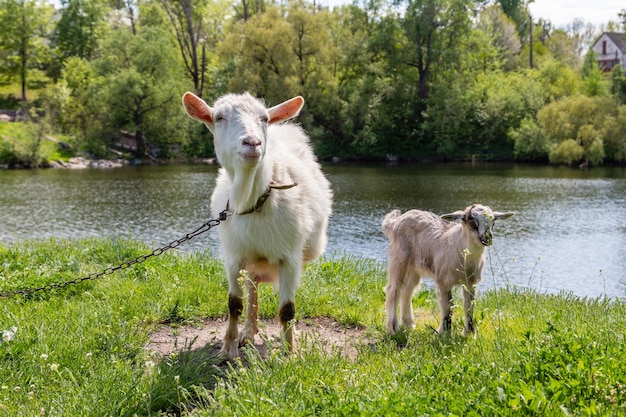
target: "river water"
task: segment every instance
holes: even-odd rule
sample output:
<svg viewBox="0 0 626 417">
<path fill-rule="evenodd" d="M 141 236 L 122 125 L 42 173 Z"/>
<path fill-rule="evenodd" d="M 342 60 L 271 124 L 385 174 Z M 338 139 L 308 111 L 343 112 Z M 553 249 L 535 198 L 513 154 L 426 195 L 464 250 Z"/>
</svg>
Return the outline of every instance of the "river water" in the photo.
<svg viewBox="0 0 626 417">
<path fill-rule="evenodd" d="M 418 164 L 328 164 L 323 167 L 333 187 L 335 198 L 329 229 L 328 258 L 345 255 L 370 258 L 386 263 L 387 242 L 380 230 L 380 223 L 385 213 L 395 208 L 403 210 L 418 208 L 441 214 L 461 209 L 476 201 L 499 211 L 514 211 L 516 215 L 495 225 L 494 243 L 487 251 L 488 259 L 481 288 L 510 286 L 529 287 L 541 292 L 556 293 L 562 291 L 589 297 L 626 297 L 626 167 L 605 167 L 583 170 L 560 167 L 541 167 L 513 164 L 439 164 L 422 163 Z M 159 247 L 181 237 L 211 218 L 208 205 L 217 170 L 216 166 L 169 166 L 165 167 L 132 167 L 108 170 L 0 170 L 0 243 L 4 245 L 27 239 L 105 237 L 127 237 L 145 242 L 152 247 Z M 179 247 L 184 251 L 207 249 L 219 257 L 219 247 L 215 233 L 211 231 Z"/>
</svg>

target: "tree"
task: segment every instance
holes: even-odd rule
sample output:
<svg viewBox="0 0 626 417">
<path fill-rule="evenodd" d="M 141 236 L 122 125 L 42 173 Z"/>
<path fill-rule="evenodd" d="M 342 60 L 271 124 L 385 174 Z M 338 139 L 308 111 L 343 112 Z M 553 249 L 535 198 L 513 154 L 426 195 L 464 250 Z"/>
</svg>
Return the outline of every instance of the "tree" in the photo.
<svg viewBox="0 0 626 417">
<path fill-rule="evenodd" d="M 514 141 L 514 154 L 517 159 L 534 161 L 539 160 L 544 160 L 547 156 L 550 149 L 549 144 L 542 130 L 533 118 L 527 117 L 521 121 L 519 128 L 510 130 L 508 134 L 509 138 Z"/>
<path fill-rule="evenodd" d="M 603 72 L 598 67 L 594 67 L 583 80 L 581 88 L 581 92 L 586 95 L 591 97 L 598 96 L 605 97 L 609 95 L 609 85 L 607 81 L 604 76 Z"/>
<path fill-rule="evenodd" d="M 285 18 L 278 7 L 270 6 L 265 13 L 253 15 L 249 20 L 238 22 L 233 30 L 220 45 L 219 52 L 225 62 L 233 68 L 229 81 L 229 91 L 249 91 L 254 95 L 265 97 L 271 103 L 278 103 L 284 100 L 286 96 L 291 96 L 300 91 L 297 80 L 295 56 L 292 51 L 295 41 L 295 34 L 290 24 Z"/>
<path fill-rule="evenodd" d="M 134 133 L 137 144 L 137 155 L 142 156 L 148 152 L 145 139 L 147 134 L 153 143 L 166 143 L 182 136 L 177 129 L 182 115 L 180 111 L 180 92 L 186 88 L 181 80 L 175 46 L 165 30 L 154 27 L 143 27 L 134 36 L 130 30 L 116 30 L 111 32 L 109 37 L 104 40 L 99 59 L 94 62 L 97 74 L 102 77 L 101 94 L 106 116 L 104 128 L 115 133 L 121 130 L 126 130 Z"/>
<path fill-rule="evenodd" d="M 623 158 L 625 146 L 624 133 L 618 124 L 624 121 L 622 107 L 614 98 L 599 97 L 575 96 L 566 98 L 549 104 L 540 110 L 537 116 L 539 124 L 545 136 L 552 146 L 549 154 L 550 162 L 571 164 L 583 162 L 595 165 L 601 164 L 606 158 L 618 161 Z M 605 148 L 605 140 L 611 145 Z"/>
<path fill-rule="evenodd" d="M 547 101 L 555 101 L 565 97 L 574 95 L 579 92 L 580 80 L 579 74 L 570 67 L 554 59 L 549 59 L 542 63 L 538 71 L 539 79 L 547 95 Z"/>
<path fill-rule="evenodd" d="M 469 10 L 470 2 L 466 0 L 409 0 L 402 24 L 406 35 L 407 43 L 403 56 L 405 56 L 405 64 L 416 69 L 418 73 L 419 81 L 418 95 L 420 99 L 425 100 L 428 96 L 428 89 L 435 66 L 439 64 L 453 66 L 458 60 L 457 46 L 462 43 L 462 39 L 467 35 L 469 28 Z"/>
<path fill-rule="evenodd" d="M 98 41 L 104 34 L 104 23 L 105 7 L 101 0 L 64 0 L 61 2 L 62 10 L 61 16 L 51 37 L 54 45 L 59 51 L 62 58 L 75 57 L 91 59 L 98 45 Z"/>
<path fill-rule="evenodd" d="M 527 3 L 533 2 L 533 0 L 498 0 L 497 2 L 500 6 L 504 13 L 511 19 L 515 22 L 517 28 L 522 31 L 524 30 L 524 26 L 528 21 L 528 12 Z"/>
<path fill-rule="evenodd" d="M 571 165 L 580 162 L 584 154 L 584 149 L 575 139 L 566 139 L 551 150 L 549 157 L 551 163 Z"/>
<path fill-rule="evenodd" d="M 47 91 L 45 96 L 49 106 L 52 110 L 56 124 L 61 132 L 76 136 L 82 144 L 87 143 L 90 137 L 90 130 L 99 125 L 98 120 L 101 116 L 98 106 L 92 98 L 94 89 L 96 89 L 98 81 L 95 77 L 91 64 L 85 58 L 71 57 L 66 60 L 60 80 L 51 88 Z"/>
<path fill-rule="evenodd" d="M 620 105 L 615 113 L 607 115 L 601 128 L 604 150 L 608 159 L 618 162 L 622 162 L 626 161 L 626 105 Z"/>
<path fill-rule="evenodd" d="M 208 3 L 196 0 L 159 0 L 159 4 L 165 12 L 171 24 L 171 28 L 176 40 L 187 74 L 193 82 L 194 92 L 201 97 L 205 87 L 207 69 L 210 51 L 214 49 L 218 42 L 222 38 L 226 17 L 227 3 L 220 1 Z"/>
<path fill-rule="evenodd" d="M 575 56 L 579 57 L 583 56 L 583 51 L 587 51 L 593 42 L 596 36 L 597 31 L 595 27 L 592 23 L 586 23 L 581 19 L 574 19 L 571 24 L 566 25 L 565 31 L 573 44 Z"/>
<path fill-rule="evenodd" d="M 621 65 L 616 65 L 613 69 L 611 73 L 611 86 L 610 90 L 612 95 L 619 100 L 621 104 L 626 104 L 626 75 L 624 70 Z"/>
<path fill-rule="evenodd" d="M 519 52 L 521 48 L 521 43 L 513 20 L 504 13 L 500 7 L 495 4 L 484 9 L 480 14 L 477 25 L 477 29 L 485 34 L 489 37 L 491 45 L 495 48 L 499 57 L 503 62 L 505 69 L 510 70 L 517 66 Z"/>
<path fill-rule="evenodd" d="M 580 68 L 581 62 L 581 56 L 577 40 L 566 32 L 562 30 L 555 30 L 551 32 L 549 39 L 547 39 L 545 44 L 551 56 L 557 61 L 575 69 Z"/>
<path fill-rule="evenodd" d="M 48 28 L 53 12 L 53 7 L 37 0 L 0 0 L 0 41 L 0 49 L 5 55 L 0 70 L 11 79 L 18 79 L 21 86 L 21 100 L 26 103 L 27 99 L 26 93 L 29 73 L 34 68 L 43 68 L 47 52 L 44 40 L 49 32 Z"/>
<path fill-rule="evenodd" d="M 235 5 L 235 9 L 237 12 L 237 18 L 241 19 L 246 21 L 254 15 L 264 13 L 266 10 L 265 0 L 240 0 L 239 7 Z"/>
</svg>

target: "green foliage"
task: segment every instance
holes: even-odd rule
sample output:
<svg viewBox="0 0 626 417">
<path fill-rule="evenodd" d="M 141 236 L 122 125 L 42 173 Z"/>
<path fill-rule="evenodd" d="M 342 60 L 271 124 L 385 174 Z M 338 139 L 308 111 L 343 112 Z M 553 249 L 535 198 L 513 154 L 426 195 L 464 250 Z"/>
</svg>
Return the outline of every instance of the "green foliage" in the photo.
<svg viewBox="0 0 626 417">
<path fill-rule="evenodd" d="M 620 162 L 626 161 L 626 105 L 620 105 L 616 114 L 611 115 L 607 115 L 602 126 L 602 140 L 607 157 L 615 161 Z"/>
<path fill-rule="evenodd" d="M 564 30 L 558 29 L 553 31 L 549 34 L 549 38 L 545 41 L 547 48 L 553 58 L 570 68 L 577 69 L 581 66 L 580 46 L 581 42 L 581 34 L 573 34 L 571 35 Z"/>
<path fill-rule="evenodd" d="M 13 167 L 20 163 L 20 159 L 16 153 L 13 147 L 12 143 L 0 138 L 0 164 L 10 167 Z"/>
<path fill-rule="evenodd" d="M 562 63 L 554 60 L 549 60 L 543 64 L 539 70 L 539 77 L 542 84 L 547 93 L 548 101 L 555 101 L 568 96 L 576 95 L 579 90 L 579 76 L 572 68 L 568 67 Z"/>
<path fill-rule="evenodd" d="M 0 164 L 12 167 L 18 166 L 31 167 L 40 166 L 49 162 L 61 159 L 66 160 L 73 155 L 70 150 L 62 150 L 55 141 L 49 140 L 48 135 L 41 131 L 42 124 L 19 122 L 17 123 L 0 123 Z M 64 142 L 69 138 L 63 137 Z"/>
<path fill-rule="evenodd" d="M 619 100 L 621 104 L 626 104 L 626 75 L 621 65 L 616 65 L 613 69 L 611 73 L 611 85 L 610 89 L 613 96 Z"/>
<path fill-rule="evenodd" d="M 41 125 L 30 122 L 9 124 L 3 123 L 0 127 L 0 159 L 0 163 L 12 166 L 19 165 L 27 167 L 34 167 L 38 166 L 46 160 L 42 154 L 40 146 L 42 139 Z"/>
<path fill-rule="evenodd" d="M 580 63 L 584 34 L 552 28 L 541 19 L 530 22 L 526 2 L 457 0 L 364 1 L 331 9 L 306 0 L 291 0 L 283 3 L 245 2 L 234 7 L 224 0 L 214 2 L 163 0 L 121 4 L 98 0 L 64 0 L 58 21 L 49 19 L 50 9 L 32 1 L 1 0 L 0 27 L 8 35 L 0 38 L 0 83 L 12 83 L 7 109 L 18 106 L 17 91 L 28 88 L 43 101 L 36 105 L 46 113 L 46 129 L 73 136 L 76 150 L 105 158 L 122 131 L 134 134 L 140 145 L 136 156 L 143 157 L 149 144 L 166 156 L 170 143 L 180 143 L 186 156 L 213 156 L 210 134 L 184 116 L 179 99 L 189 89 L 211 101 L 227 92 L 249 91 L 272 105 L 296 95 L 305 96 L 306 104 L 298 120 L 310 134 L 319 158 L 346 157 L 382 159 L 391 154 L 404 158 L 468 159 L 472 158 L 542 160 L 565 139 L 578 140 L 577 131 L 565 138 L 555 138 L 550 131 L 540 135 L 530 122 L 537 119 L 542 105 L 582 94 L 594 97 L 612 96 L 625 103 L 622 68 L 616 68 L 609 79 L 599 71 L 593 51 Z M 584 159 L 623 161 L 622 138 L 609 137 L 619 119 L 613 112 L 605 129 L 592 123 L 600 138 L 585 146 Z M 22 66 L 18 45 L 26 41 L 29 48 Z M 23 20 L 13 18 L 27 11 L 30 18 Z M 20 72 L 25 83 L 17 87 Z M 531 43 L 534 61 L 530 66 Z"/>
<path fill-rule="evenodd" d="M 582 77 L 585 78 L 591 74 L 595 69 L 598 69 L 597 59 L 597 55 L 593 49 L 589 48 L 588 52 L 585 55 L 582 67 Z"/>
<path fill-rule="evenodd" d="M 105 3 L 100 0 L 63 0 L 61 3 L 63 10 L 59 20 L 56 25 L 56 29 L 52 37 L 53 44 L 61 58 L 61 64 L 65 58 L 74 57 L 90 59 L 97 50 L 99 39 L 103 36 L 106 29 L 104 18 L 106 10 Z"/>
<path fill-rule="evenodd" d="M 150 333 L 161 323 L 194 324 L 207 317 L 222 318 L 226 313 L 227 286 L 221 262 L 202 252 L 191 254 L 170 252 L 102 278 L 26 296 L 3 300 L 0 316 L 0 379 L 0 406 L 7 415 L 187 415 L 199 416 L 266 415 L 405 415 L 413 413 L 439 415 L 622 415 L 626 401 L 626 362 L 623 349 L 626 338 L 626 304 L 620 299 L 581 299 L 568 294 L 542 295 L 526 290 L 492 290 L 476 298 L 477 336 L 461 338 L 462 315 L 455 313 L 452 334 L 440 337 L 430 328 L 438 322 L 437 294 L 422 290 L 414 299 L 417 327 L 392 338 L 384 335 L 384 265 L 357 258 L 323 259 L 307 267 L 297 297 L 297 320 L 329 315 L 345 325 L 364 327 L 363 340 L 352 340 L 357 349 L 351 354 L 339 347 L 327 350 L 315 334 L 300 338 L 298 351 L 291 356 L 271 347 L 263 360 L 253 349 L 243 349 L 245 361 L 222 365 L 214 355 L 215 346 L 192 343 L 163 358 L 144 350 Z M 124 240 L 26 241 L 12 246 L 0 246 L 0 274 L 3 290 L 43 285 L 87 275 L 149 252 L 145 246 Z M 267 286 L 261 286 L 260 301 L 263 318 L 276 315 L 276 297 Z"/>
<path fill-rule="evenodd" d="M 473 84 L 462 90 L 467 81 L 459 78 L 453 79 L 437 88 L 437 93 L 426 112 L 425 126 L 433 137 L 437 147 L 437 151 L 443 155 L 464 158 L 473 155 L 489 158 L 502 158 L 513 154 L 514 141 L 509 140 L 509 133 L 518 129 L 525 118 L 541 109 L 546 100 L 545 89 L 536 73 L 529 71 L 524 73 L 512 72 L 486 72 L 475 76 Z"/>
<path fill-rule="evenodd" d="M 601 164 L 605 159 L 613 161 L 622 161 L 624 157 L 624 144 L 626 140 L 623 129 L 619 124 L 623 119 L 625 110 L 615 99 L 604 97 L 596 97 L 579 96 L 568 98 L 549 104 L 538 112 L 538 121 L 546 138 L 552 147 L 550 151 L 550 161 L 554 163 L 575 164 L 584 162 L 595 165 Z"/>
<path fill-rule="evenodd" d="M 419 87 L 418 92 L 419 98 L 423 100 L 428 98 L 430 85 L 437 72 L 453 67 L 459 61 L 460 55 L 455 53 L 456 47 L 470 31 L 470 25 L 469 14 L 470 2 L 465 0 L 413 0 L 408 3 L 406 14 L 401 24 L 406 38 L 406 42 L 402 51 L 403 63 L 413 68 L 417 71 Z"/>
<path fill-rule="evenodd" d="M 550 151 L 549 158 L 552 163 L 571 165 L 580 162 L 584 155 L 585 151 L 583 147 L 575 139 L 566 139 L 560 143 Z"/>
<path fill-rule="evenodd" d="M 0 5 L 0 31 L 2 35 L 0 39 L 0 51 L 2 58 L 2 65 L 0 65 L 0 73 L 10 80 L 19 82 L 21 87 L 21 101 L 27 100 L 26 91 L 31 73 L 38 67 L 42 67 L 49 55 L 49 51 L 45 45 L 45 38 L 48 34 L 48 27 L 51 21 L 53 9 L 50 5 L 33 0 L 1 0 Z"/>
<path fill-rule="evenodd" d="M 543 132 L 534 119 L 528 118 L 523 118 L 518 129 L 511 128 L 508 133 L 509 138 L 514 142 L 514 154 L 516 158 L 523 160 L 537 161 L 538 160 L 544 160 L 548 154 L 550 145 Z"/>
<path fill-rule="evenodd" d="M 603 72 L 596 66 L 587 74 L 583 80 L 581 88 L 581 92 L 586 95 L 592 97 L 597 96 L 604 97 L 609 95 L 609 86 L 608 82 L 605 78 Z"/>
<path fill-rule="evenodd" d="M 144 27 L 136 35 L 127 30 L 112 31 L 108 38 L 103 41 L 100 58 L 94 62 L 95 72 L 103 80 L 98 86 L 98 95 L 109 111 L 102 113 L 102 122 L 106 130 L 114 132 L 116 128 L 134 133 L 137 141 L 137 153 L 142 156 L 146 150 L 146 137 L 153 143 L 166 144 L 172 141 L 183 141 L 176 128 L 183 122 L 178 93 L 185 89 L 181 79 L 173 42 L 164 30 L 154 27 Z"/>
<path fill-rule="evenodd" d="M 495 55 L 483 53 L 489 50 L 485 48 L 478 49 L 478 56 L 482 55 L 483 67 L 486 71 L 492 65 L 500 59 L 502 61 L 504 69 L 509 70 L 516 68 L 518 64 L 518 54 L 521 48 L 521 42 L 517 32 L 514 21 L 503 11 L 501 7 L 495 3 L 487 7 L 481 12 L 477 27 L 478 31 L 487 35 L 490 43 L 494 49 Z M 498 69 L 497 65 L 492 69 Z"/>
</svg>

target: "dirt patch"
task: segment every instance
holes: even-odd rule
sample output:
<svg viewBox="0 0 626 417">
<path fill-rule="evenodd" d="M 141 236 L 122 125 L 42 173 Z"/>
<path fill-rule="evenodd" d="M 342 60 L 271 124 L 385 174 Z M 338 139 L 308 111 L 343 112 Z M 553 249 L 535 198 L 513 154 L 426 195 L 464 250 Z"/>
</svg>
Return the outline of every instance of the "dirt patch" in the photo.
<svg viewBox="0 0 626 417">
<path fill-rule="evenodd" d="M 364 328 L 342 326 L 333 319 L 325 317 L 303 319 L 296 323 L 296 342 L 305 343 L 310 342 L 322 347 L 328 352 L 337 351 L 349 357 L 354 358 L 358 352 L 359 347 L 373 342 Z M 197 326 L 185 326 L 177 327 L 163 326 L 150 336 L 150 341 L 146 347 L 149 351 L 165 356 L 175 352 L 202 348 L 209 344 L 214 345 L 216 355 L 221 345 L 221 340 L 226 330 L 228 320 L 222 319 L 208 320 Z M 265 319 L 259 321 L 259 334 L 256 335 L 254 343 L 261 356 L 266 358 L 268 347 L 279 347 L 281 342 L 280 334 L 281 327 L 277 319 Z"/>
</svg>

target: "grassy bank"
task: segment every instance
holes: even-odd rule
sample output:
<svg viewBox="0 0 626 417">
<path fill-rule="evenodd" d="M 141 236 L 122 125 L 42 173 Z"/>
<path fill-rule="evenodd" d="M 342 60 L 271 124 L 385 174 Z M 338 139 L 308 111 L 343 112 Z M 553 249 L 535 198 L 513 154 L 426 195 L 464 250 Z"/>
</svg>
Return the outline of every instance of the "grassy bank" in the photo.
<svg viewBox="0 0 626 417">
<path fill-rule="evenodd" d="M 0 165 L 32 167 L 46 165 L 52 161 L 66 161 L 72 156 L 74 156 L 73 152 L 67 149 L 60 149 L 58 143 L 48 138 L 48 135 L 38 131 L 39 127 L 36 125 L 23 122 L 0 122 Z M 55 138 L 56 140 L 65 141 L 69 141 L 68 137 L 62 135 Z"/>
<path fill-rule="evenodd" d="M 582 299 L 567 295 L 539 295 L 530 291 L 491 291 L 478 296 L 476 311 L 479 332 L 477 337 L 461 338 L 461 313 L 457 309 L 451 337 L 436 336 L 431 327 L 437 325 L 437 296 L 426 291 L 415 296 L 414 308 L 419 317 L 417 329 L 389 339 L 384 333 L 384 266 L 362 259 L 321 260 L 307 268 L 296 299 L 298 320 L 327 315 L 345 325 L 365 327 L 368 338 L 355 357 L 345 357 L 338 351 L 327 352 L 313 339 L 305 339 L 294 356 L 271 350 L 265 360 L 247 350 L 248 366 L 218 364 L 207 347 L 160 358 L 150 355 L 145 348 L 150 333 L 163 323 L 178 325 L 225 315 L 227 290 L 221 263 L 207 254 L 168 253 L 138 265 L 94 281 L 7 299 L 0 299 L 0 330 L 4 330 L 0 353 L 0 414 L 14 416 L 191 415 L 195 416 L 312 415 L 624 415 L 626 411 L 626 303 L 601 299 Z M 73 279 L 115 265 L 150 251 L 136 242 L 103 240 L 39 241 L 0 247 L 0 286 L 2 291 Z M 276 315 L 277 298 L 266 285 L 260 293 L 260 313 L 263 318 Z"/>
</svg>

